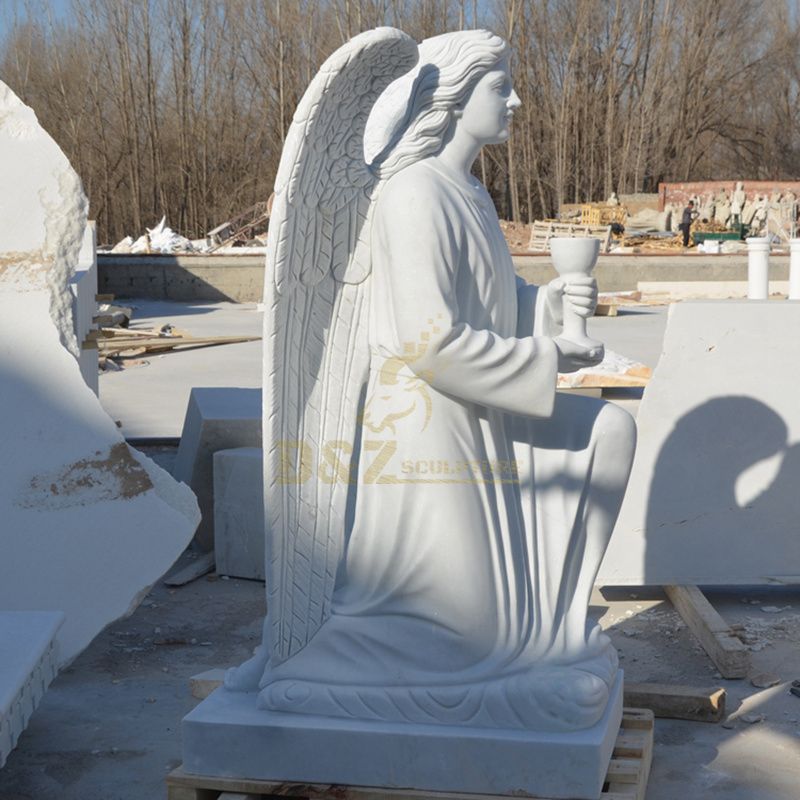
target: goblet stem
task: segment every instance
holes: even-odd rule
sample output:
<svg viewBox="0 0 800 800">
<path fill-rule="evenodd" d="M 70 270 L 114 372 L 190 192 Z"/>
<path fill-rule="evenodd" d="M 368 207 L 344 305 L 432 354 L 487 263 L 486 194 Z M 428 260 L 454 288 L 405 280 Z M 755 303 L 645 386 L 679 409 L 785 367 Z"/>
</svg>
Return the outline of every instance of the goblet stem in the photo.
<svg viewBox="0 0 800 800">
<path fill-rule="evenodd" d="M 603 343 L 588 336 L 586 318 L 578 314 L 572 305 L 566 293 L 562 298 L 563 318 L 563 336 L 567 339 L 579 345 L 588 349 L 598 349 L 603 347 Z M 573 275 L 561 275 L 565 283 L 569 283 L 570 279 Z"/>
</svg>

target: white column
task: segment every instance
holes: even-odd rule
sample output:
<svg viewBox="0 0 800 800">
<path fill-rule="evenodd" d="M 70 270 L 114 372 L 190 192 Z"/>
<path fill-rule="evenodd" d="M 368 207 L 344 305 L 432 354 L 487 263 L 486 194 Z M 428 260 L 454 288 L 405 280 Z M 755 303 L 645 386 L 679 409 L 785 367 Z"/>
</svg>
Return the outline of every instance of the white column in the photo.
<svg viewBox="0 0 800 800">
<path fill-rule="evenodd" d="M 770 243 L 769 238 L 762 238 L 752 237 L 746 239 L 748 250 L 748 299 L 767 299 L 769 295 L 769 259 Z"/>
<path fill-rule="evenodd" d="M 790 248 L 790 266 L 789 289 L 789 299 L 796 300 L 800 300 L 800 238 L 795 238 L 789 240 Z"/>
</svg>

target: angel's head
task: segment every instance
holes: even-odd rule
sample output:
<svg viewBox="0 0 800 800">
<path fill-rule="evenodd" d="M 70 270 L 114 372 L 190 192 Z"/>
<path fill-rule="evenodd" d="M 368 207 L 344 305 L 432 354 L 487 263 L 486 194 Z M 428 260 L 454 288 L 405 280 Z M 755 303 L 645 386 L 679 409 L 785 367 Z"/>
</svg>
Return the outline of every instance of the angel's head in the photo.
<svg viewBox="0 0 800 800">
<path fill-rule="evenodd" d="M 477 134 L 486 136 L 486 141 L 501 141 L 508 136 L 508 123 L 513 108 L 520 103 L 511 89 L 508 67 L 509 47 L 502 38 L 486 30 L 471 30 L 445 34 L 425 40 L 419 45 L 419 61 L 417 67 L 390 87 L 378 101 L 375 111 L 384 127 L 385 148 L 372 160 L 372 168 L 379 177 L 386 178 L 418 160 L 438 153 L 456 124 L 469 124 L 478 126 Z M 491 108 L 484 101 L 468 103 L 476 91 L 485 93 L 487 99 L 505 97 L 492 119 Z"/>
</svg>

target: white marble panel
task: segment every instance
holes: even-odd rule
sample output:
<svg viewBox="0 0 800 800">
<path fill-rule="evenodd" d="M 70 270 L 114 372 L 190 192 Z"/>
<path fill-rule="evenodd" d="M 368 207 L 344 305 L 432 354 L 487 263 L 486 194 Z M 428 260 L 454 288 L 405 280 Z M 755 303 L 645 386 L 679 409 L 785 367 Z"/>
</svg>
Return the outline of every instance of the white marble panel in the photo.
<svg viewBox="0 0 800 800">
<path fill-rule="evenodd" d="M 598 578 L 599 584 L 756 584 L 800 581 L 800 537 L 798 530 L 800 471 L 800 405 L 798 399 L 800 304 L 790 301 L 726 301 L 684 302 L 670 307 L 663 352 L 643 398 L 637 418 L 639 442 L 627 494 Z"/>
</svg>

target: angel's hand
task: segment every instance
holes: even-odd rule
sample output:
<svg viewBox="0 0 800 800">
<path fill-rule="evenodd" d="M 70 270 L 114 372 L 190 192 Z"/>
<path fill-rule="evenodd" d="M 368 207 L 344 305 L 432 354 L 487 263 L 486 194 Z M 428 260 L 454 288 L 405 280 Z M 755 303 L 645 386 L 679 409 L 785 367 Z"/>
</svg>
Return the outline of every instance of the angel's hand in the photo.
<svg viewBox="0 0 800 800">
<path fill-rule="evenodd" d="M 553 340 L 556 346 L 558 355 L 558 372 L 563 373 L 574 372 L 582 368 L 595 366 L 603 361 L 604 355 L 604 347 L 595 345 L 588 346 L 584 344 L 578 343 L 560 336 Z"/>
<path fill-rule="evenodd" d="M 551 317 L 558 326 L 563 325 L 563 297 L 567 298 L 571 307 L 578 316 L 585 318 L 591 317 L 594 313 L 597 303 L 598 292 L 596 279 L 591 276 L 575 275 L 555 278 L 545 287 L 546 295 L 546 304 Z"/>
<path fill-rule="evenodd" d="M 594 313 L 597 305 L 598 291 L 596 279 L 591 276 L 568 276 L 564 281 L 564 292 L 576 314 L 584 318 L 591 317 Z"/>
</svg>

